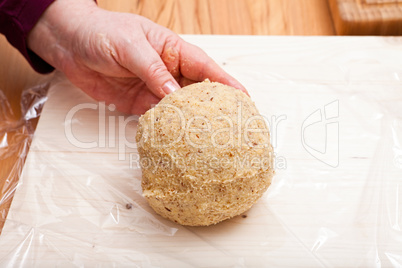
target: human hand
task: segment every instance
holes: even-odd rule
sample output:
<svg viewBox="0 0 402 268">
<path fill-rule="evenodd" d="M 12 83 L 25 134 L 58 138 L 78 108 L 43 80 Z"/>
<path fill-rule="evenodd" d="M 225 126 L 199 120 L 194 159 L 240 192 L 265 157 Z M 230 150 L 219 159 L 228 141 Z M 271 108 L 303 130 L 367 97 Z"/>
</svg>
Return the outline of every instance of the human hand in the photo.
<svg viewBox="0 0 402 268">
<path fill-rule="evenodd" d="M 181 86 L 208 79 L 230 85 L 247 93 L 244 87 L 232 77 L 225 72 L 203 51 L 199 48 L 186 42 L 173 32 L 143 17 L 132 14 L 111 12 L 98 8 L 92 0 L 58 0 L 51 4 L 28 36 L 28 47 L 54 67 L 62 71 L 71 82 L 97 101 L 104 101 L 108 104 L 112 103 L 116 105 L 117 109 L 125 113 L 142 114 L 163 97 Z"/>
</svg>

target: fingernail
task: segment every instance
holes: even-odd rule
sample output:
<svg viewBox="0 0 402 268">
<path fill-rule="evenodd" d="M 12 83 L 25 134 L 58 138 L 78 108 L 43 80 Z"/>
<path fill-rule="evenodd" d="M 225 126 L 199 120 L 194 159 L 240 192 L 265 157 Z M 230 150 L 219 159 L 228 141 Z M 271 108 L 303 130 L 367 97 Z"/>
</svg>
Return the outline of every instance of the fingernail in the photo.
<svg viewBox="0 0 402 268">
<path fill-rule="evenodd" d="M 162 90 L 166 93 L 168 94 L 173 92 L 180 88 L 179 86 L 171 81 L 166 82 L 162 87 Z"/>
</svg>

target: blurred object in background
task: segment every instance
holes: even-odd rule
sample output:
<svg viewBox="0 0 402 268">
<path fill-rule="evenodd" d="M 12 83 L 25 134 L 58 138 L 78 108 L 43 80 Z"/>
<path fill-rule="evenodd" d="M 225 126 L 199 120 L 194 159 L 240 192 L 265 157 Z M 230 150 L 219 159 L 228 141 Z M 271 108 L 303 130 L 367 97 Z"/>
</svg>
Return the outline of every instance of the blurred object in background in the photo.
<svg viewBox="0 0 402 268">
<path fill-rule="evenodd" d="M 256 35 L 331 35 L 335 34 L 327 0 L 201 0 L 105 0 L 97 0 L 99 6 L 108 10 L 123 12 L 129 12 L 141 15 L 180 34 L 191 34 Z"/>
<path fill-rule="evenodd" d="M 402 35 L 402 0 L 328 0 L 330 5 L 334 25 L 338 35 Z"/>
</svg>

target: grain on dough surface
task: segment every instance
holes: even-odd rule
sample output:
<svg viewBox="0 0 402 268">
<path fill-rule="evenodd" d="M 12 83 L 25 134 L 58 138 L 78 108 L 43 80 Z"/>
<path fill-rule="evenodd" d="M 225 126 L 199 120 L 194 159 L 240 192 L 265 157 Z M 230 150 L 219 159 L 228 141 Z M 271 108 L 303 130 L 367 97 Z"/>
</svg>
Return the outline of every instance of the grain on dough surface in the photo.
<svg viewBox="0 0 402 268">
<path fill-rule="evenodd" d="M 206 81 L 182 88 L 167 96 L 156 106 L 141 116 L 136 137 L 142 170 L 142 184 L 143 194 L 153 209 L 161 216 L 183 225 L 200 226 L 215 224 L 240 214 L 247 210 L 260 198 L 270 185 L 274 173 L 273 164 L 273 151 L 267 126 L 254 104 L 248 96 L 240 91 L 225 85 Z"/>
</svg>

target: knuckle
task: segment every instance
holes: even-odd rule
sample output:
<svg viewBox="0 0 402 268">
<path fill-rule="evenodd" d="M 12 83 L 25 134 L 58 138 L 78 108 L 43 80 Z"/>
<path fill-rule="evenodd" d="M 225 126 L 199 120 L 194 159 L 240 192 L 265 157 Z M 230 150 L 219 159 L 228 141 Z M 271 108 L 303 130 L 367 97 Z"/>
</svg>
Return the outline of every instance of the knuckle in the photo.
<svg viewBox="0 0 402 268">
<path fill-rule="evenodd" d="M 160 62 L 153 62 L 153 63 L 149 65 L 146 71 L 147 73 L 147 78 L 148 76 L 150 80 L 154 80 L 159 78 L 163 76 L 166 67 Z"/>
</svg>

